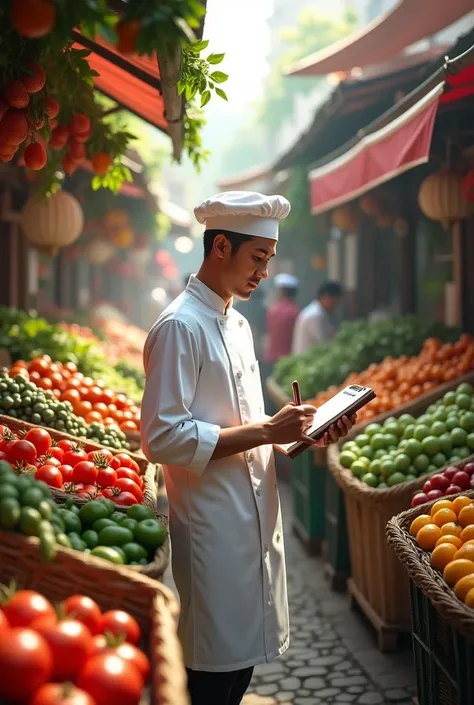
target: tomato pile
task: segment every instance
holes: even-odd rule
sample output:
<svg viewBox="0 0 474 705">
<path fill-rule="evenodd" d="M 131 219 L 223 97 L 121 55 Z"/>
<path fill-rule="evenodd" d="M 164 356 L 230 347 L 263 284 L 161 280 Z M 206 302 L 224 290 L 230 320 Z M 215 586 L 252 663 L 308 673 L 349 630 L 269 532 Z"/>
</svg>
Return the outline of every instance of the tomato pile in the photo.
<svg viewBox="0 0 474 705">
<path fill-rule="evenodd" d="M 81 444 L 68 440 L 62 440 L 56 443 L 45 428 L 32 428 L 26 433 L 17 435 L 6 426 L 0 424 L 0 459 L 9 462 L 17 474 L 31 474 L 51 487 L 87 499 L 111 498 L 117 505 L 128 506 L 142 502 L 144 483 L 138 463 L 126 453 L 113 454 L 109 449 L 104 449 L 87 453 Z"/>
<path fill-rule="evenodd" d="M 139 647 L 141 636 L 139 625 L 133 616 L 122 610 L 101 611 L 97 603 L 88 596 L 72 595 L 60 606 L 59 613 L 65 616 L 59 619 L 54 607 L 41 593 L 31 590 L 22 590 L 16 593 L 4 588 L 4 599 L 0 611 L 0 699 L 9 703 L 36 705 L 57 705 L 65 700 L 72 705 L 138 705 L 150 672 L 150 663 L 146 655 Z"/>
<path fill-rule="evenodd" d="M 137 432 L 140 428 L 140 411 L 133 401 L 122 394 L 117 394 L 106 388 L 103 381 L 84 376 L 73 362 L 64 363 L 53 362 L 48 355 L 43 355 L 28 362 L 18 360 L 14 363 L 9 372 L 11 377 L 22 376 L 44 390 L 50 390 L 61 401 L 71 402 L 74 413 L 85 420 L 87 424 L 98 423 L 103 423 L 105 427 L 117 425 L 123 432 Z"/>
</svg>

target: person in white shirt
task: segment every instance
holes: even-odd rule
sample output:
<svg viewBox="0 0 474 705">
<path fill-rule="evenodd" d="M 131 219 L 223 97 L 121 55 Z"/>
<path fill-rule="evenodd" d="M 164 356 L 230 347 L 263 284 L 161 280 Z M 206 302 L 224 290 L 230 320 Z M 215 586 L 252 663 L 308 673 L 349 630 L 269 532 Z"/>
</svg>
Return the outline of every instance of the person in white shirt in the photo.
<svg viewBox="0 0 474 705">
<path fill-rule="evenodd" d="M 248 321 L 233 308 L 233 296 L 247 301 L 267 274 L 268 264 L 276 251 L 279 220 L 287 216 L 290 206 L 286 198 L 247 192 L 224 192 L 207 200 L 194 210 L 197 220 L 204 225 L 204 260 L 197 276 L 192 276 L 185 291 L 170 305 L 150 330 L 144 351 L 146 382 L 141 414 L 143 450 L 149 461 L 163 463 L 170 510 L 173 576 L 180 596 L 181 610 L 178 631 L 182 645 L 192 705 L 239 705 L 250 682 L 254 665 L 272 660 L 288 649 L 289 633 L 284 550 L 279 497 L 272 445 L 302 439 L 314 443 L 306 434 L 316 410 L 313 406 L 288 404 L 273 417 L 265 416 L 259 371 Z M 347 434 L 356 417 L 336 423 L 317 445 L 326 445 Z"/>
<path fill-rule="evenodd" d="M 293 336 L 292 354 L 298 354 L 306 352 L 310 348 L 329 340 L 335 335 L 335 327 L 330 315 L 339 305 L 342 295 L 342 288 L 338 283 L 329 281 L 322 285 L 318 290 L 316 299 L 303 309 L 296 320 Z"/>
</svg>

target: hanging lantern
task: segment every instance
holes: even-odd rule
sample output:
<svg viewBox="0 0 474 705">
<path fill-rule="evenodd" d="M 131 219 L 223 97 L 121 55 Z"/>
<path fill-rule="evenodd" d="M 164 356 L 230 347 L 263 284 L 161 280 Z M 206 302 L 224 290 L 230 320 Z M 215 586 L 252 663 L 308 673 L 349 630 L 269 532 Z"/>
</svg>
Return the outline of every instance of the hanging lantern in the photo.
<svg viewBox="0 0 474 705">
<path fill-rule="evenodd" d="M 421 184 L 418 195 L 418 202 L 421 210 L 429 219 L 440 221 L 448 228 L 455 222 L 468 216 L 474 211 L 474 206 L 463 198 L 462 189 L 463 179 L 461 175 L 450 169 L 443 169 L 427 177 Z"/>
<path fill-rule="evenodd" d="M 42 251 L 52 254 L 57 254 L 59 248 L 69 245 L 77 239 L 82 231 L 84 221 L 82 209 L 76 198 L 72 194 L 65 191 L 60 191 L 51 196 L 44 198 L 33 194 L 26 202 L 21 213 L 21 225 L 29 242 Z"/>
<path fill-rule="evenodd" d="M 371 217 L 375 216 L 379 214 L 381 210 L 381 200 L 377 193 L 369 193 L 361 198 L 359 203 L 360 209 L 363 213 Z"/>
<path fill-rule="evenodd" d="M 354 232 L 357 228 L 357 214 L 351 206 L 346 205 L 335 209 L 332 214 L 331 221 L 333 226 L 344 232 Z"/>
<path fill-rule="evenodd" d="M 106 240 L 99 239 L 90 241 L 85 247 L 84 252 L 89 262 L 93 265 L 98 266 L 102 266 L 114 256 L 115 250 L 114 246 Z"/>
<path fill-rule="evenodd" d="M 470 203 L 474 203 L 474 169 L 471 169 L 464 177 L 462 183 L 461 192 L 462 190 L 462 195 L 465 200 Z"/>
</svg>

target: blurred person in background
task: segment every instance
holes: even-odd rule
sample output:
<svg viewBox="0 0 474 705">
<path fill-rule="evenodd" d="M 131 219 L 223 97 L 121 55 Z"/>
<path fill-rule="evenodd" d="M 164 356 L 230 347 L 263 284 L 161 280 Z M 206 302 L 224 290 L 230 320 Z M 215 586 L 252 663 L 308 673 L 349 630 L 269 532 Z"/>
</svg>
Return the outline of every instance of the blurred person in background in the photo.
<svg viewBox="0 0 474 705">
<path fill-rule="evenodd" d="M 300 309 L 295 300 L 298 294 L 299 282 L 297 278 L 291 274 L 281 273 L 274 277 L 274 286 L 277 291 L 277 300 L 268 308 L 266 320 L 266 340 L 264 354 L 264 361 L 272 365 L 281 358 L 291 354 L 293 334 L 295 325 Z"/>
<path fill-rule="evenodd" d="M 331 315 L 336 311 L 342 298 L 343 290 L 338 282 L 329 281 L 321 285 L 317 293 L 316 299 L 303 309 L 296 320 L 294 331 L 292 349 L 293 354 L 303 353 L 312 347 L 330 340 L 335 335 L 336 327 Z"/>
</svg>

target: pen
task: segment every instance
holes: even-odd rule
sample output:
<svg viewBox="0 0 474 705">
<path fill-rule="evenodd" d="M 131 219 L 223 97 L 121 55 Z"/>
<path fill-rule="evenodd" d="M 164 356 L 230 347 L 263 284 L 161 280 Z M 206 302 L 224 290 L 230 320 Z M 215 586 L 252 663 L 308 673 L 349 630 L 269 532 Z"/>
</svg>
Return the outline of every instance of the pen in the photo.
<svg viewBox="0 0 474 705">
<path fill-rule="evenodd" d="M 292 383 L 293 397 L 293 401 L 296 406 L 301 406 L 302 402 L 299 385 L 298 381 L 294 380 Z"/>
</svg>

